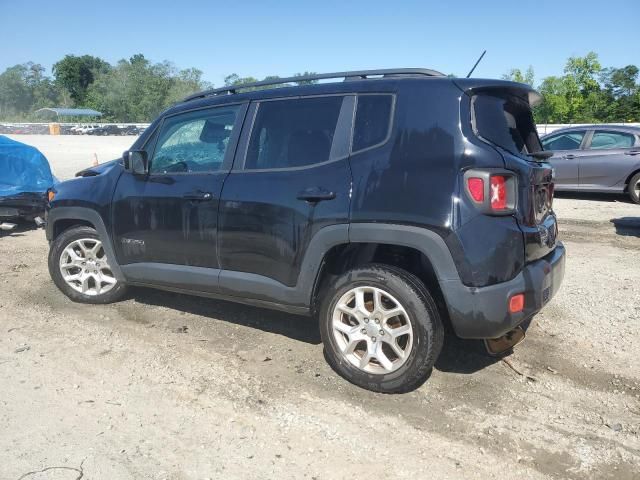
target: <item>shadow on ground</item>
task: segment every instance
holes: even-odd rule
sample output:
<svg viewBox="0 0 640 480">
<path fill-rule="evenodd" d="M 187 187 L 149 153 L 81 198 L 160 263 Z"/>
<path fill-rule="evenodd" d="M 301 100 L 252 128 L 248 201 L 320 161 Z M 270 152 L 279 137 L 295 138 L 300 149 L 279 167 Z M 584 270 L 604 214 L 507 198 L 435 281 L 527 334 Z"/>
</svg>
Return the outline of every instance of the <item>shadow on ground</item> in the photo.
<svg viewBox="0 0 640 480">
<path fill-rule="evenodd" d="M 217 319 L 229 323 L 254 328 L 267 332 L 285 336 L 294 340 L 316 345 L 321 343 L 320 335 L 317 322 L 308 317 L 289 314 L 230 302 L 143 288 L 135 288 L 132 293 L 132 297 L 140 303 L 174 309 L 179 311 L 212 319 Z"/>
<path fill-rule="evenodd" d="M 439 371 L 446 372 L 464 374 L 471 374 L 483 369 L 499 361 L 500 357 L 493 357 L 488 355 L 481 340 L 469 340 L 461 339 L 452 334 L 448 334 L 445 338 L 443 349 L 434 367 Z"/>
<path fill-rule="evenodd" d="M 611 220 L 615 227 L 617 235 L 627 236 L 631 236 L 640 237 L 640 217 L 624 217 L 620 218 L 616 218 Z"/>
<path fill-rule="evenodd" d="M 144 288 L 135 288 L 132 292 L 132 297 L 140 303 L 168 308 L 203 317 L 222 321 L 284 336 L 296 341 L 319 345 L 321 340 L 317 321 L 313 318 L 295 315 L 224 301 L 179 294 Z M 438 371 L 466 374 L 471 374 L 497 362 L 499 358 L 491 357 L 487 355 L 482 342 L 478 340 L 464 340 L 447 333 L 441 354 L 436 363 L 435 367 Z"/>
</svg>

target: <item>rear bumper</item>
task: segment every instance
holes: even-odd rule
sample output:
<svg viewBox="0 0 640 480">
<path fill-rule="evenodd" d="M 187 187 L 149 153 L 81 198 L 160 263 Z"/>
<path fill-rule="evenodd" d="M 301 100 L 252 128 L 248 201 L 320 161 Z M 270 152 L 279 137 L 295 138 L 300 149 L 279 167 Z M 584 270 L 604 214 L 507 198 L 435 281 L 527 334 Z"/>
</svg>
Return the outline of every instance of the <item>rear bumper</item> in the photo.
<svg viewBox="0 0 640 480">
<path fill-rule="evenodd" d="M 564 276 L 565 264 L 565 249 L 562 243 L 558 242 L 554 250 L 546 256 L 528 264 L 513 280 L 489 286 L 477 288 L 464 286 L 459 280 L 449 280 L 440 283 L 446 300 L 452 325 L 458 337 L 473 339 L 496 338 L 533 317 L 559 290 Z M 508 303 L 511 296 L 523 292 L 525 296 L 525 306 L 523 311 L 512 315 L 508 310 Z"/>
</svg>

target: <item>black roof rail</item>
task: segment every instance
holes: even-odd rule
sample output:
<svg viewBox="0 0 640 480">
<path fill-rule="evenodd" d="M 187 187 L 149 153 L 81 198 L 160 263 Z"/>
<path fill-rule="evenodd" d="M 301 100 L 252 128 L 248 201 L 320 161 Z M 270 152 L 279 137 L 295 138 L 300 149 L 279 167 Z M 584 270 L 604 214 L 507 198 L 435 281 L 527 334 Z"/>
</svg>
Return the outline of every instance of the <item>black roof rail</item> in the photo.
<svg viewBox="0 0 640 480">
<path fill-rule="evenodd" d="M 346 80 L 356 80 L 365 79 L 371 77 L 413 76 L 422 76 L 437 77 L 446 76 L 442 73 L 431 69 L 413 68 L 403 68 L 399 69 L 389 69 L 369 70 L 328 73 L 308 75 L 284 78 L 278 78 L 243 84 L 212 89 L 193 94 L 181 100 L 185 102 L 201 98 L 223 94 L 235 94 L 239 90 L 250 88 L 283 84 L 318 80 L 344 78 Z"/>
</svg>

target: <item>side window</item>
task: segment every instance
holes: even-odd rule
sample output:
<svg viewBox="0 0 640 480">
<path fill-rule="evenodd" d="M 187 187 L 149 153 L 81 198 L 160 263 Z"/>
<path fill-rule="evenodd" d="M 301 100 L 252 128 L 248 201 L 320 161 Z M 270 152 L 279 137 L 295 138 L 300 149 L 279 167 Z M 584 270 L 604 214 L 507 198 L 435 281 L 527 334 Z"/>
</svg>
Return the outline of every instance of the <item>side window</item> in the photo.
<svg viewBox="0 0 640 480">
<path fill-rule="evenodd" d="M 377 94 L 373 95 L 358 95 L 356 115 L 353 138 L 352 151 L 356 152 L 381 143 L 387 138 L 390 126 L 393 101 L 393 96 L 386 94 Z"/>
<path fill-rule="evenodd" d="M 578 150 L 587 131 L 573 131 L 552 136 L 542 140 L 542 144 L 545 150 Z"/>
<path fill-rule="evenodd" d="M 238 111 L 240 106 L 231 106 L 219 107 L 177 115 L 166 119 L 159 134 L 150 167 L 150 174 L 181 173 L 214 172 L 221 168 L 233 129 Z"/>
<path fill-rule="evenodd" d="M 595 131 L 592 139 L 590 149 L 606 149 L 629 148 L 633 146 L 635 142 L 635 137 L 631 134 L 619 132 L 603 131 Z"/>
<path fill-rule="evenodd" d="M 272 169 L 298 167 L 325 162 L 329 160 L 333 140 L 343 100 L 343 96 L 318 97 L 267 101 L 260 102 L 248 146 L 244 169 Z"/>
</svg>

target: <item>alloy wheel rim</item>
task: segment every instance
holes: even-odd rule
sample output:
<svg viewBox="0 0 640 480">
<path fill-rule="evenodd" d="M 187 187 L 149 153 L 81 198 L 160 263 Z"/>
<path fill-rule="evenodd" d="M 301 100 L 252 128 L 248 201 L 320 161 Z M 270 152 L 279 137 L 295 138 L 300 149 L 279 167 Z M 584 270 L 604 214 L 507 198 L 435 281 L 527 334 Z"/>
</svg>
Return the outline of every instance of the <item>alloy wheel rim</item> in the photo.
<svg viewBox="0 0 640 480">
<path fill-rule="evenodd" d="M 60 257 L 59 266 L 62 277 L 67 284 L 76 291 L 85 295 L 94 296 L 105 294 L 115 286 L 117 281 L 109 265 L 102 243 L 98 239 L 85 238 L 73 241 L 64 249 Z"/>
<path fill-rule="evenodd" d="M 371 374 L 387 374 L 395 371 L 405 364 L 409 357 L 413 343 L 413 330 L 410 318 L 405 309 L 397 299 L 387 292 L 379 288 L 370 286 L 361 286 L 349 290 L 338 301 L 332 314 L 332 326 L 334 338 L 343 357 L 356 368 Z"/>
</svg>

